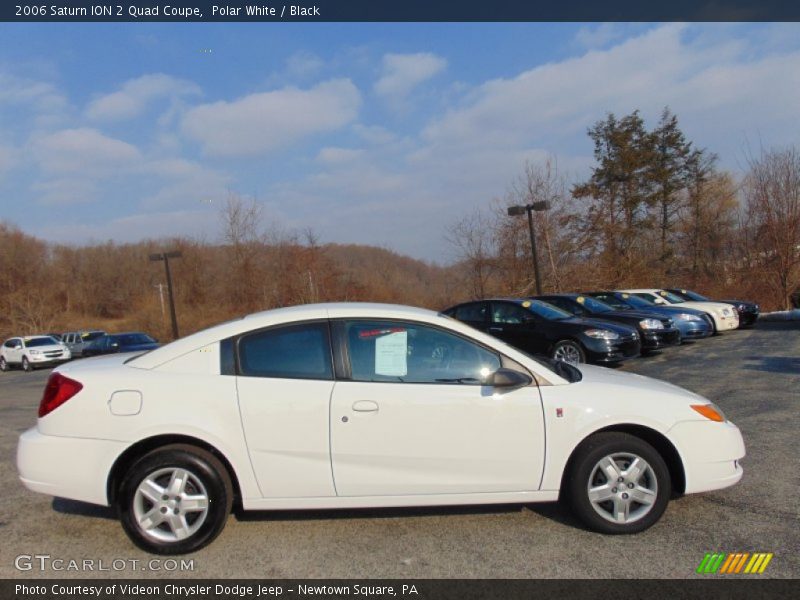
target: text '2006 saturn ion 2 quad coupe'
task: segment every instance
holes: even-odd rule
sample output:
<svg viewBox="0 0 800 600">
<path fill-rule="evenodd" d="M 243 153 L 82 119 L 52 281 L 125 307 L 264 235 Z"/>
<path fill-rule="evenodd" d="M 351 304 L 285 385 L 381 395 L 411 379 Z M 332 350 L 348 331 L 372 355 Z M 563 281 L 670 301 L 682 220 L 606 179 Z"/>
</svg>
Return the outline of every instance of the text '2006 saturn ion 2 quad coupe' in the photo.
<svg viewBox="0 0 800 600">
<path fill-rule="evenodd" d="M 84 502 L 117 506 L 124 529 L 136 544 L 152 553 L 189 553 L 209 543 L 223 528 L 233 505 L 244 510 L 341 508 L 547 502 L 566 496 L 579 517 L 593 530 L 613 534 L 637 533 L 656 523 L 673 493 L 695 493 L 727 487 L 741 479 L 744 445 L 740 432 L 708 399 L 664 382 L 601 368 L 533 358 L 495 338 L 435 312 L 402 306 L 363 304 L 319 304 L 266 311 L 214 327 L 140 355 L 115 355 L 64 365 L 51 374 L 41 402 L 37 425 L 21 435 L 16 461 L 23 484 L 32 490 Z"/>
<path fill-rule="evenodd" d="M 641 352 L 641 341 L 636 328 L 623 324 L 576 316 L 546 302 L 528 299 L 499 298 L 465 303 L 446 309 L 443 313 L 494 336 L 527 353 L 546 356 L 574 364 L 585 363 L 611 364 L 639 356 Z"/>
</svg>

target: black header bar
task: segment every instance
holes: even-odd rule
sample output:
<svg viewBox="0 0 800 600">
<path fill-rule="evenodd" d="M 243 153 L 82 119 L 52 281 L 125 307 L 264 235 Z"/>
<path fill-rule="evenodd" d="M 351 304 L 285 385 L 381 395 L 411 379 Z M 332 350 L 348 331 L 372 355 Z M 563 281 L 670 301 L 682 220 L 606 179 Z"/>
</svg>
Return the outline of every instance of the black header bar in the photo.
<svg viewBox="0 0 800 600">
<path fill-rule="evenodd" d="M 594 22 L 606 21 L 647 22 L 669 21 L 700 22 L 716 21 L 737 22 L 800 21 L 800 2 L 792 0 L 662 0 L 658 2 L 643 0 L 352 0 L 241 1 L 167 0 L 163 2 L 107 0 L 69 0 L 36 2 L 22 1 L 0 2 L 0 21 L 15 22 L 350 22 L 529 22 L 541 21 Z"/>
<path fill-rule="evenodd" d="M 655 600 L 727 598 L 725 600 L 756 600 L 795 597 L 796 582 L 791 580 L 769 580 L 756 576 L 723 578 L 711 576 L 705 578 L 686 580 L 478 580 L 373 579 L 355 580 L 336 579 L 282 580 L 209 580 L 176 578 L 167 580 L 59 579 L 0 580 L 0 597 L 6 600 L 83 600 L 90 598 L 105 600 L 294 600 L 299 598 L 317 600 L 347 599 L 378 600 L 504 600 L 547 598 L 577 600 L 594 600 L 599 597 L 620 597 Z"/>
</svg>

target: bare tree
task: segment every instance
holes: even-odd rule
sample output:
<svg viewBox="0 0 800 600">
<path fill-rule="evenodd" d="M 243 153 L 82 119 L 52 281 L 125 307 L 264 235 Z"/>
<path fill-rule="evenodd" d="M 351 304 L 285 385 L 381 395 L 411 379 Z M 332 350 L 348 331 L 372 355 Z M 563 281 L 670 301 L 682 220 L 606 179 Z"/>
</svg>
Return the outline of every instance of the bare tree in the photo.
<svg viewBox="0 0 800 600">
<path fill-rule="evenodd" d="M 800 283 L 800 153 L 795 146 L 786 149 L 763 151 L 760 156 L 749 158 L 749 171 L 744 186 L 747 202 L 747 215 L 754 234 L 753 239 L 763 269 L 763 273 L 781 305 L 786 308 L 791 307 L 790 296 Z"/>
<path fill-rule="evenodd" d="M 496 266 L 493 238 L 494 233 L 492 224 L 488 216 L 479 209 L 475 209 L 450 227 L 446 237 L 449 242 L 457 249 L 458 256 L 466 268 L 466 277 L 471 296 L 475 298 L 483 298 L 487 296 L 491 277 Z"/>
</svg>

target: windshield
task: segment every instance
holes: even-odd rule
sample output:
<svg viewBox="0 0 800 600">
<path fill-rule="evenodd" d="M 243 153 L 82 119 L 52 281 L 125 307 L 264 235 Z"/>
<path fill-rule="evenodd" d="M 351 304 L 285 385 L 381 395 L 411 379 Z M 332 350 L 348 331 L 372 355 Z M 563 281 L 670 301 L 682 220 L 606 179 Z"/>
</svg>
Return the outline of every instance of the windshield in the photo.
<svg viewBox="0 0 800 600">
<path fill-rule="evenodd" d="M 688 297 L 690 300 L 699 301 L 707 301 L 710 299 L 690 290 L 681 290 L 681 294 Z"/>
<path fill-rule="evenodd" d="M 101 331 L 94 331 L 92 332 L 88 332 L 81 334 L 81 339 L 85 342 L 92 341 L 106 334 Z"/>
<path fill-rule="evenodd" d="M 579 296 L 576 301 L 592 313 L 605 313 L 613 311 L 615 309 L 608 304 L 595 298 L 587 296 Z"/>
<path fill-rule="evenodd" d="M 685 300 L 679 296 L 665 290 L 660 290 L 656 293 L 670 303 L 675 304 L 686 302 Z"/>
<path fill-rule="evenodd" d="M 655 304 L 646 298 L 625 293 L 622 293 L 620 301 L 626 303 L 629 307 L 643 309 L 647 309 L 656 306 Z"/>
<path fill-rule="evenodd" d="M 49 337 L 41 337 L 29 339 L 25 340 L 25 346 L 29 348 L 43 346 L 53 345 L 57 345 L 59 343 L 54 338 L 47 336 Z"/>
<path fill-rule="evenodd" d="M 573 317 L 573 315 L 555 306 L 545 302 L 536 300 L 532 300 L 525 303 L 529 303 L 528 307 L 522 304 L 523 307 L 541 317 L 548 320 L 561 320 Z"/>
</svg>

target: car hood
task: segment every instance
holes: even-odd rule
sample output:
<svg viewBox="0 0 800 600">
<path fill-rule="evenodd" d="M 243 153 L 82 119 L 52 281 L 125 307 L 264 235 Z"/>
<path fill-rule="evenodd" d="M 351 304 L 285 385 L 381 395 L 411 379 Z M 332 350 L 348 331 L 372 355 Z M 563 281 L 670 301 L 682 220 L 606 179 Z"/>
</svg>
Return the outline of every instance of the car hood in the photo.
<svg viewBox="0 0 800 600">
<path fill-rule="evenodd" d="M 626 317 L 638 319 L 655 319 L 660 320 L 665 315 L 654 312 L 636 309 L 629 310 L 617 310 L 604 313 L 600 313 L 593 315 L 593 318 L 602 319 L 606 316 L 613 317 Z"/>
<path fill-rule="evenodd" d="M 735 308 L 733 305 L 725 303 L 708 301 L 687 301 L 680 303 L 670 305 L 676 307 L 682 307 L 693 308 L 707 312 L 713 312 L 717 314 L 723 314 L 727 310 L 729 314 L 734 314 Z"/>
<path fill-rule="evenodd" d="M 709 402 L 706 398 L 676 385 L 657 379 L 604 367 L 582 364 L 577 367 L 581 372 L 583 376 L 582 382 L 619 386 L 632 390 L 641 392 L 641 399 L 645 401 L 663 393 L 684 398 L 689 400 L 696 401 Z"/>
<path fill-rule="evenodd" d="M 47 344 L 49 345 L 37 346 L 30 348 L 26 348 L 27 351 L 40 351 L 44 352 L 63 351 L 66 347 L 61 345 L 55 344 Z"/>
<path fill-rule="evenodd" d="M 720 302 L 728 303 L 734 305 L 743 305 L 746 309 L 751 310 L 756 310 L 757 304 L 753 302 L 743 301 L 730 299 L 732 300 L 725 299 Z"/>
<path fill-rule="evenodd" d="M 568 323 L 588 327 L 593 327 L 601 329 L 608 329 L 622 336 L 626 336 L 636 332 L 636 328 L 624 324 L 601 320 L 599 317 L 573 317 L 562 321 L 554 321 L 557 323 Z"/>
</svg>

